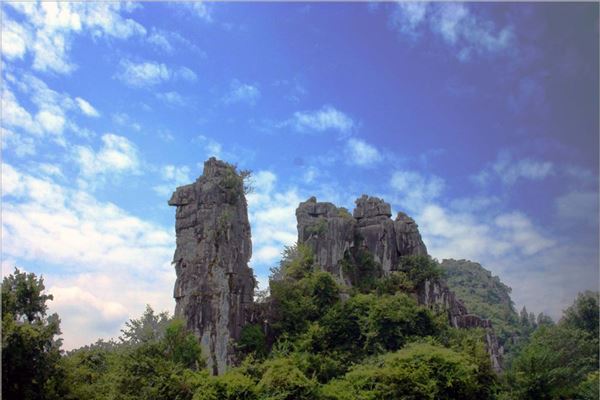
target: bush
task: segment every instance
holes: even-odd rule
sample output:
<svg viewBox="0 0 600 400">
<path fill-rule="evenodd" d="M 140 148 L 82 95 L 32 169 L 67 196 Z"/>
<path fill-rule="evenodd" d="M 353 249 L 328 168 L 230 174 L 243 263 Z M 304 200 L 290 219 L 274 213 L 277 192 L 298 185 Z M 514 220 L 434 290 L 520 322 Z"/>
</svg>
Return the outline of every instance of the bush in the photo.
<svg viewBox="0 0 600 400">
<path fill-rule="evenodd" d="M 335 380 L 326 385 L 322 391 L 323 398 L 344 400 L 357 399 L 433 399 L 439 400 L 452 399 L 483 399 L 476 377 L 477 366 L 464 356 L 452 350 L 427 343 L 411 344 L 398 352 L 387 354 L 369 363 L 357 365 L 341 379 Z"/>
<path fill-rule="evenodd" d="M 261 399 L 268 400 L 311 400 L 316 397 L 318 384 L 317 382 L 306 377 L 290 358 L 281 358 L 270 360 L 264 364 L 265 369 L 263 375 L 256 388 Z"/>
</svg>

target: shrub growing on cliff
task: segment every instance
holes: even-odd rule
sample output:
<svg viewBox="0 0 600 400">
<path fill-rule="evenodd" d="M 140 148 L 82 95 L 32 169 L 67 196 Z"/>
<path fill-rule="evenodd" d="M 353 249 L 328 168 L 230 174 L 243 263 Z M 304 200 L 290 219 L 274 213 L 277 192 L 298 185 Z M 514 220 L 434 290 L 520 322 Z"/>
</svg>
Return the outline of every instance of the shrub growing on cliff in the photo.
<svg viewBox="0 0 600 400">
<path fill-rule="evenodd" d="M 363 293 L 367 293 L 375 289 L 378 279 L 382 277 L 383 273 L 381 265 L 375 261 L 374 257 L 369 251 L 359 248 L 354 251 L 346 251 L 343 258 L 340 262 L 343 273 L 347 277 L 354 288 Z"/>
</svg>

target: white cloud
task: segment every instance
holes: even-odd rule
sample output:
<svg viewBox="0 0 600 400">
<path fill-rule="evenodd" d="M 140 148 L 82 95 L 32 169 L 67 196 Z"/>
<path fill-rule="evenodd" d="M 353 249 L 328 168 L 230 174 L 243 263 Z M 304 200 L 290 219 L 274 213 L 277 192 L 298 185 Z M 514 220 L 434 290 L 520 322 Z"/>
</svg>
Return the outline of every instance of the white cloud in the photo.
<svg viewBox="0 0 600 400">
<path fill-rule="evenodd" d="M 11 130 L 5 128 L 1 128 L 2 132 L 1 136 L 2 142 L 2 146 L 3 150 L 10 150 L 19 157 L 22 157 L 30 155 L 35 155 L 36 153 L 35 143 L 33 138 L 21 135 Z"/>
<path fill-rule="evenodd" d="M 497 216 L 494 221 L 496 226 L 500 229 L 498 233 L 505 240 L 511 242 L 514 248 L 518 248 L 526 255 L 531 255 L 539 252 L 552 246 L 556 243 L 542 234 L 535 229 L 531 221 L 523 213 L 517 212 L 512 212 Z"/>
<path fill-rule="evenodd" d="M 481 222 L 473 215 L 469 213 L 453 213 L 436 204 L 430 204 L 423 207 L 415 216 L 415 220 L 419 225 L 421 233 L 431 255 L 440 258 L 467 258 L 480 261 L 483 256 L 488 254 L 497 255 L 503 254 L 511 248 L 509 243 L 494 236 L 494 229 L 488 224 Z"/>
<path fill-rule="evenodd" d="M 30 40 L 29 33 L 23 26 L 9 19 L 4 15 L 3 19 L 1 44 L 2 46 L 2 56 L 7 58 L 9 60 L 18 59 L 22 59 L 27 50 L 27 44 Z"/>
<path fill-rule="evenodd" d="M 65 94 L 59 93 L 51 89 L 41 80 L 27 73 L 17 78 L 10 73 L 5 73 L 4 83 L 2 93 L 3 127 L 12 129 L 20 134 L 24 132 L 32 135 L 36 138 L 34 142 L 48 137 L 57 144 L 64 146 L 66 142 L 63 134 L 68 129 L 77 133 L 81 130 L 76 124 L 68 119 L 68 114 L 75 110 L 80 110 L 76 100 Z M 34 107 L 27 110 L 21 104 L 14 89 L 18 89 L 21 95 L 27 97 Z"/>
<path fill-rule="evenodd" d="M 224 101 L 226 104 L 239 103 L 245 103 L 253 105 L 259 100 L 261 95 L 260 91 L 257 86 L 253 84 L 243 83 L 237 80 L 233 80 L 230 85 L 230 90 L 228 94 L 224 97 Z"/>
<path fill-rule="evenodd" d="M 515 39 L 512 26 L 506 26 L 500 29 L 496 27 L 493 21 L 484 18 L 474 13 L 468 5 L 460 3 L 442 3 L 438 4 L 425 2 L 413 3 L 399 2 L 393 12 L 390 18 L 391 25 L 398 31 L 412 40 L 416 40 L 428 29 L 456 51 L 457 58 L 461 61 L 468 61 L 475 55 L 496 54 L 510 50 Z"/>
<path fill-rule="evenodd" d="M 318 110 L 310 111 L 295 112 L 292 119 L 285 123 L 284 125 L 290 125 L 296 130 L 300 132 L 313 131 L 321 132 L 329 130 L 336 130 L 342 133 L 348 133 L 354 128 L 355 124 L 353 120 L 347 115 L 331 106 L 327 105 Z"/>
<path fill-rule="evenodd" d="M 253 175 L 253 185 L 255 190 L 247 196 L 249 212 L 249 217 L 252 229 L 253 255 L 251 262 L 254 267 L 259 266 L 258 273 L 266 273 L 280 258 L 284 246 L 291 245 L 296 242 L 297 238 L 295 211 L 301 200 L 294 188 L 281 192 L 274 191 L 277 180 L 276 175 L 270 171 L 259 171 Z"/>
<path fill-rule="evenodd" d="M 133 173 L 137 172 L 140 164 L 138 153 L 136 146 L 125 137 L 109 133 L 102 136 L 102 146 L 97 152 L 88 147 L 78 146 L 74 147 L 75 160 L 79 164 L 81 175 L 87 180 L 92 180 L 96 181 L 95 177 L 104 175 L 128 172 Z"/>
<path fill-rule="evenodd" d="M 366 167 L 380 162 L 383 158 L 379 151 L 373 146 L 362 140 L 354 138 L 350 138 L 346 144 L 346 153 L 348 157 L 347 159 L 350 164 Z"/>
<path fill-rule="evenodd" d="M 75 100 L 77 103 L 81 111 L 82 112 L 86 115 L 92 117 L 99 117 L 100 113 L 88 102 L 80 97 L 76 97 Z"/>
<path fill-rule="evenodd" d="M 145 35 L 146 31 L 141 25 L 133 20 L 121 17 L 121 12 L 129 12 L 134 8 L 127 3 L 57 2 L 6 2 L 25 18 L 20 25 L 4 16 L 7 28 L 3 30 L 3 43 L 5 30 L 8 34 L 7 42 L 10 38 L 9 53 L 9 58 L 23 57 L 25 52 L 30 52 L 33 56 L 33 68 L 42 71 L 50 71 L 58 73 L 70 73 L 77 67 L 69 58 L 69 54 L 75 34 L 87 33 L 95 37 L 113 37 L 123 39 L 136 35 Z"/>
<path fill-rule="evenodd" d="M 434 175 L 426 176 L 414 171 L 404 170 L 394 171 L 390 181 L 390 185 L 398 197 L 398 203 L 409 210 L 414 210 L 422 208 L 425 205 L 433 202 L 440 194 L 444 187 L 444 181 L 440 178 Z"/>
<path fill-rule="evenodd" d="M 4 84 L 2 90 L 3 127 L 10 130 L 9 139 L 4 142 L 9 144 L 9 149 L 14 150 L 17 155 L 27 153 L 31 154 L 35 153 L 36 147 L 42 141 L 49 140 L 63 147 L 68 144 L 64 134 L 69 131 L 81 137 L 89 138 L 95 135 L 91 130 L 79 127 L 72 117 L 73 112 L 86 114 L 92 116 L 99 113 L 86 101 L 78 97 L 73 98 L 66 94 L 57 92 L 49 88 L 46 83 L 28 73 L 22 73 L 18 78 L 9 70 L 4 72 Z M 27 109 L 22 106 L 20 101 L 30 104 Z M 20 145 L 14 141 L 18 138 L 24 142 Z"/>
<path fill-rule="evenodd" d="M 184 106 L 186 102 L 184 98 L 178 93 L 174 91 L 170 91 L 168 92 L 156 93 L 155 96 L 160 100 L 170 105 L 175 106 Z"/>
<path fill-rule="evenodd" d="M 169 80 L 171 78 L 172 74 L 171 70 L 164 64 L 155 62 L 147 62 L 135 63 L 129 60 L 122 60 L 120 64 L 120 72 L 115 76 L 120 80 L 127 85 L 133 87 L 145 87 L 154 86 Z"/>
<path fill-rule="evenodd" d="M 3 186 L 2 245 L 4 259 L 14 260 L 14 265 L 25 265 L 29 262 L 44 262 L 49 268 L 44 274 L 46 285 L 55 297 L 49 308 L 60 313 L 66 349 L 96 341 L 99 335 L 106 338 L 118 334 L 120 327 L 126 319 L 140 315 L 146 302 L 161 310 L 172 307 L 172 289 L 175 275 L 170 263 L 174 248 L 174 235 L 167 229 L 132 215 L 112 203 L 100 202 L 88 193 L 62 187 L 48 177 L 38 178 L 25 173 L 4 162 L 2 166 Z"/>
</svg>

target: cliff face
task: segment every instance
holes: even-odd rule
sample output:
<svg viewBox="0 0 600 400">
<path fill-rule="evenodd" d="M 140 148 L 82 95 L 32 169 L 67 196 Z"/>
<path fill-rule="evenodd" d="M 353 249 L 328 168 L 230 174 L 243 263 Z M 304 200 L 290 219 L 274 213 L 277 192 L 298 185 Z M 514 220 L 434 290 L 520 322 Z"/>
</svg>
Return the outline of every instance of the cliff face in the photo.
<svg viewBox="0 0 600 400">
<path fill-rule="evenodd" d="M 216 374 L 223 373 L 232 360 L 233 355 L 232 340 L 239 339 L 242 327 L 247 322 L 253 301 L 254 283 L 253 271 L 247 266 L 251 255 L 251 237 L 242 179 L 233 166 L 212 158 L 205 162 L 203 175 L 192 184 L 177 188 L 169 201 L 169 205 L 176 206 L 176 249 L 173 260 L 177 276 L 174 291 L 176 302 L 175 315 L 183 318 L 199 338 L 210 369 Z"/>
<path fill-rule="evenodd" d="M 346 253 L 366 249 L 381 266 L 385 275 L 397 268 L 400 257 L 411 255 L 428 255 L 415 221 L 400 211 L 392 221 L 390 205 L 379 198 L 364 195 L 358 199 L 352 215 L 345 209 L 337 207 L 331 203 L 320 203 L 313 197 L 300 204 L 296 212 L 298 227 L 298 243 L 304 243 L 311 247 L 315 255 L 315 261 L 321 268 L 331 273 L 346 284 L 352 284 L 345 275 L 341 263 Z M 446 311 L 452 326 L 459 328 L 482 328 L 486 330 L 487 347 L 493 367 L 497 370 L 501 370 L 501 356 L 497 340 L 490 322 L 468 312 L 465 306 L 447 286 L 444 282 L 437 280 L 427 280 L 417 287 L 415 294 L 420 304 L 426 305 L 438 311 Z"/>
</svg>

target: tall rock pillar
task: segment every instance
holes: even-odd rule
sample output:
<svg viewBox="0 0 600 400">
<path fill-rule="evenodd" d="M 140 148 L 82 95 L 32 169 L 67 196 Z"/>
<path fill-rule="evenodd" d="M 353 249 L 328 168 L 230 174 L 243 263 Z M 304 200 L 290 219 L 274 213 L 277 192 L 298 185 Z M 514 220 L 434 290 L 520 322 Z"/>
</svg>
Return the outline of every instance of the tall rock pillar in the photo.
<svg viewBox="0 0 600 400">
<path fill-rule="evenodd" d="M 215 374 L 222 374 L 231 363 L 233 355 L 232 341 L 239 339 L 242 327 L 248 320 L 253 301 L 254 281 L 252 269 L 247 266 L 251 255 L 251 235 L 242 178 L 233 166 L 213 157 L 205 162 L 203 174 L 194 183 L 176 188 L 168 204 L 176 207 L 176 248 L 173 260 L 177 277 L 174 292 L 176 302 L 175 315 L 184 319 L 188 326 L 199 338 L 209 368 Z"/>
</svg>

